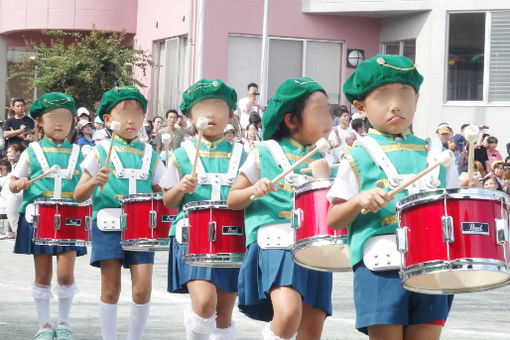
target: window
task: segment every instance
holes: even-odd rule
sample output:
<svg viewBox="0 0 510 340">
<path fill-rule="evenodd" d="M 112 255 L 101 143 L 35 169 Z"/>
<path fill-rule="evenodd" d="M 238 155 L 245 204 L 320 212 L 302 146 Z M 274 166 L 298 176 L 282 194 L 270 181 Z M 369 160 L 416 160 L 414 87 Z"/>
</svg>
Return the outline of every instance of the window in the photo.
<svg viewBox="0 0 510 340">
<path fill-rule="evenodd" d="M 327 91 L 330 104 L 338 104 L 340 100 L 340 91 L 342 56 L 342 43 L 338 42 L 310 40 L 304 39 L 289 39 L 269 37 L 268 78 L 267 99 L 269 100 L 281 83 L 289 78 L 306 76 L 318 81 Z M 260 78 L 261 50 L 261 37 L 230 35 L 228 45 L 227 83 L 235 88 L 240 98 L 245 96 L 247 84 L 251 82 L 257 83 Z"/>
<path fill-rule="evenodd" d="M 448 17 L 447 66 L 447 76 L 446 101 L 468 101 L 497 102 L 510 101 L 510 11 L 498 11 L 500 12 L 450 13 Z"/>
<path fill-rule="evenodd" d="M 154 67 L 153 92 L 154 98 L 153 117 L 158 116 L 164 116 L 165 112 L 170 109 L 177 109 L 180 101 L 180 97 L 184 91 L 184 65 L 186 46 L 186 37 L 179 37 L 165 40 L 154 44 Z"/>
<path fill-rule="evenodd" d="M 402 55 L 410 59 L 414 62 L 416 53 L 416 43 L 415 39 L 409 39 L 409 40 L 386 42 L 382 44 L 381 52 L 384 54 L 389 54 Z"/>
</svg>

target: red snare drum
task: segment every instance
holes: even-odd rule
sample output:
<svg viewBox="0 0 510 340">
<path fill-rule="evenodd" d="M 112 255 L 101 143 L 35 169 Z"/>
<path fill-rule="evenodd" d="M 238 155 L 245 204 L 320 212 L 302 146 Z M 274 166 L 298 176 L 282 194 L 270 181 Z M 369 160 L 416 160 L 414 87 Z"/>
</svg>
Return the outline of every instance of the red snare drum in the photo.
<svg viewBox="0 0 510 340">
<path fill-rule="evenodd" d="M 397 232 L 398 248 L 403 254 L 401 273 L 403 287 L 412 291 L 433 294 L 446 294 L 486 290 L 498 287 L 510 283 L 508 235 L 508 216 L 510 197 L 499 191 L 477 188 L 461 188 L 459 189 L 445 189 L 422 192 L 409 196 L 397 203 L 397 210 L 399 225 Z"/>
<path fill-rule="evenodd" d="M 347 228 L 337 231 L 330 228 L 327 224 L 327 215 L 330 204 L 326 196 L 334 180 L 332 179 L 317 179 L 295 188 L 294 193 L 294 207 L 291 219 L 291 224 L 295 230 L 295 242 L 292 248 L 293 259 L 297 264 L 310 269 L 324 271 L 347 271 L 351 269 L 347 241 Z"/>
<path fill-rule="evenodd" d="M 169 209 L 164 206 L 161 194 L 155 193 L 142 193 L 138 194 L 125 195 L 121 199 L 121 206 L 122 210 L 121 221 L 122 234 L 121 239 L 121 245 L 124 250 L 137 251 L 169 251 L 169 231 L 171 226 L 177 215 L 177 209 Z"/>
<path fill-rule="evenodd" d="M 90 202 L 78 203 L 68 199 L 42 198 L 37 198 L 34 202 L 34 214 L 32 223 L 34 228 L 34 242 L 38 245 L 80 246 L 84 246 L 90 244 L 90 239 L 91 217 L 92 209 Z"/>
<path fill-rule="evenodd" d="M 225 201 L 197 201 L 188 203 L 184 207 L 184 214 L 188 221 L 188 225 L 184 227 L 183 234 L 183 243 L 189 243 L 184 252 L 184 260 L 186 264 L 194 266 L 216 267 L 223 268 L 231 268 L 240 267 L 246 250 L 245 242 L 244 219 L 244 210 L 232 210 L 228 209 Z"/>
</svg>

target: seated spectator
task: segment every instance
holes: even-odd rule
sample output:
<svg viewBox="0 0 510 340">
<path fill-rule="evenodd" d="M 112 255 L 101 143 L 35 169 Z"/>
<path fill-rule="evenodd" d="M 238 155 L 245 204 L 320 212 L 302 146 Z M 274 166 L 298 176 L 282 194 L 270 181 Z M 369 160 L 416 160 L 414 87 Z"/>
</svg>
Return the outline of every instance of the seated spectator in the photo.
<svg viewBox="0 0 510 340">
<path fill-rule="evenodd" d="M 501 178 L 504 171 L 504 165 L 503 161 L 499 160 L 492 163 L 492 169 L 493 173 L 496 177 L 498 181 L 501 186 L 505 186 L 504 185 L 502 178 Z"/>
<path fill-rule="evenodd" d="M 487 150 L 487 154 L 489 162 L 489 164 L 492 168 L 493 163 L 497 161 L 502 161 L 502 157 L 500 153 L 496 150 L 498 143 L 498 141 L 496 137 L 491 136 L 487 138 L 487 145 L 488 149 Z"/>
<path fill-rule="evenodd" d="M 500 184 L 495 175 L 491 173 L 488 173 L 484 178 L 484 188 L 488 189 L 499 190 L 503 191 L 503 187 Z"/>
<path fill-rule="evenodd" d="M 504 192 L 510 195 L 510 169 L 505 169 L 501 177 L 503 181 L 504 185 Z"/>
<path fill-rule="evenodd" d="M 20 144 L 12 144 L 8 146 L 7 151 L 7 159 L 10 163 L 11 164 L 11 168 L 14 169 L 14 168 L 18 162 L 21 154 L 24 149 L 23 148 Z"/>
<path fill-rule="evenodd" d="M 92 147 L 94 147 L 96 143 L 95 142 L 92 136 L 92 124 L 89 122 L 85 120 L 79 120 L 77 124 L 78 137 L 77 142 L 77 143 L 80 147 L 84 145 L 88 145 Z"/>
<path fill-rule="evenodd" d="M 346 145 L 343 149 L 342 151 L 343 153 L 344 154 L 353 147 L 354 142 L 357 138 L 357 134 L 355 133 L 351 133 L 346 139 Z"/>
<path fill-rule="evenodd" d="M 98 115 L 94 120 L 95 131 L 93 132 L 92 137 L 93 139 L 96 143 L 101 140 L 105 140 L 110 138 L 110 136 L 108 132 L 104 123 Z"/>
</svg>

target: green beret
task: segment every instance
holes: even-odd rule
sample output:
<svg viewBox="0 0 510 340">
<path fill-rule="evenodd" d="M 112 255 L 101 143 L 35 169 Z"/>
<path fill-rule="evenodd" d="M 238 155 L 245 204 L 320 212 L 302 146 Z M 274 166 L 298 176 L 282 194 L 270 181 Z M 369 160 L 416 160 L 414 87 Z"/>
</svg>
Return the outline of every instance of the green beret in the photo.
<svg viewBox="0 0 510 340">
<path fill-rule="evenodd" d="M 262 136 L 263 140 L 270 139 L 276 131 L 278 127 L 283 120 L 285 115 L 291 112 L 308 98 L 312 94 L 317 91 L 327 92 L 318 84 L 318 82 L 309 78 L 304 77 L 302 78 L 288 79 L 281 84 L 276 91 L 275 95 L 271 99 L 264 112 L 262 120 Z"/>
<path fill-rule="evenodd" d="M 416 70 L 416 66 L 411 60 L 406 57 L 397 55 L 378 55 L 360 63 L 345 83 L 343 87 L 343 91 L 346 97 L 351 103 L 355 100 L 362 100 L 371 90 L 388 83 L 402 83 L 412 86 L 418 93 L 421 84 L 423 81 L 423 76 Z"/>
<path fill-rule="evenodd" d="M 234 110 L 237 108 L 237 95 L 234 89 L 225 84 L 221 79 L 202 79 L 187 89 L 183 94 L 183 99 L 179 108 L 184 115 L 188 114 L 192 106 L 199 101 L 210 98 L 219 98 L 225 100 L 231 109 Z"/>
<path fill-rule="evenodd" d="M 34 119 L 41 116 L 45 113 L 54 109 L 59 108 L 65 108 L 69 110 L 73 115 L 76 115 L 76 110 L 74 100 L 72 97 L 64 93 L 58 92 L 51 92 L 43 95 L 34 102 L 30 108 L 29 115 Z"/>
<path fill-rule="evenodd" d="M 124 100 L 135 100 L 141 103 L 143 109 L 143 113 L 146 113 L 147 104 L 147 100 L 144 96 L 136 87 L 132 85 L 126 86 L 116 86 L 111 89 L 103 94 L 100 105 L 97 111 L 97 115 L 102 118 L 104 114 L 109 114 L 112 108 L 120 102 Z"/>
</svg>

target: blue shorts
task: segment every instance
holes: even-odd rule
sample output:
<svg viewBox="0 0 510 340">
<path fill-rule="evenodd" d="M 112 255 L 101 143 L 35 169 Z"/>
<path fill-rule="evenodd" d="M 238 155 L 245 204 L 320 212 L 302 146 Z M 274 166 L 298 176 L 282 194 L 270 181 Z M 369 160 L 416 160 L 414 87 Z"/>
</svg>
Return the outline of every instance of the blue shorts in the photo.
<svg viewBox="0 0 510 340">
<path fill-rule="evenodd" d="M 76 251 L 76 256 L 83 256 L 88 252 L 85 246 L 60 246 L 40 245 L 36 245 L 33 240 L 34 229 L 32 224 L 28 223 L 25 218 L 25 214 L 21 213 L 19 218 L 14 250 L 14 253 L 19 254 L 42 254 L 57 255 L 71 250 Z"/>
<path fill-rule="evenodd" d="M 361 262 L 354 266 L 354 298 L 356 313 L 356 328 L 361 332 L 368 334 L 367 326 L 386 324 L 404 325 L 403 326 L 416 324 L 431 323 L 441 320 L 446 320 L 453 300 L 453 295 L 428 295 L 408 291 L 401 287 L 401 280 L 397 270 L 387 271 L 371 271 Z"/>
<path fill-rule="evenodd" d="M 123 251 L 121 244 L 121 232 L 102 232 L 97 226 L 97 220 L 94 220 L 92 224 L 91 235 L 91 240 L 92 246 L 90 262 L 91 266 L 100 267 L 100 260 L 116 259 L 120 259 L 124 268 L 128 268 L 132 265 L 148 263 L 153 264 L 154 262 L 154 252 L 130 251 Z"/>
</svg>

